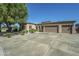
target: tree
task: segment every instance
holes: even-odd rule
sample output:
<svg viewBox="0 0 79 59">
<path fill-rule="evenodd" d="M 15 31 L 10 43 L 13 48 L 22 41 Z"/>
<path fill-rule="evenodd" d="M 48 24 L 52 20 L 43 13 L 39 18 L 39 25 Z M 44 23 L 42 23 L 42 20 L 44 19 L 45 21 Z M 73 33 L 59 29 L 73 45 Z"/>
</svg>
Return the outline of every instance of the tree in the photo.
<svg viewBox="0 0 79 59">
<path fill-rule="evenodd" d="M 10 3 L 2 4 L 4 3 L 0 4 L 0 16 L 1 20 L 0 18 L 1 21 L 0 22 L 5 22 L 8 28 L 8 31 L 11 32 L 11 26 L 10 25 L 15 23 L 18 22 L 21 26 L 22 29 L 22 25 L 25 21 L 25 18 L 28 17 L 28 13 L 26 5 L 22 3 Z"/>
<path fill-rule="evenodd" d="M 18 8 L 18 10 L 17 9 L 16 16 L 18 16 L 16 21 L 20 24 L 20 30 L 23 30 L 24 28 L 23 27 L 25 23 L 25 22 L 26 21 L 25 18 L 27 18 L 28 17 L 28 11 L 26 7 L 25 4 L 18 4 L 16 5 L 16 8 Z M 24 19 L 24 20 L 23 20 Z"/>
<path fill-rule="evenodd" d="M 6 8 L 5 8 L 4 4 L 0 4 L 0 33 L 1 31 L 1 25 L 4 20 L 3 19 L 3 13 L 4 15 L 3 10 L 5 13 Z"/>
<path fill-rule="evenodd" d="M 0 17 L 0 33 L 1 31 L 1 25 L 3 21 L 3 17 Z"/>
</svg>

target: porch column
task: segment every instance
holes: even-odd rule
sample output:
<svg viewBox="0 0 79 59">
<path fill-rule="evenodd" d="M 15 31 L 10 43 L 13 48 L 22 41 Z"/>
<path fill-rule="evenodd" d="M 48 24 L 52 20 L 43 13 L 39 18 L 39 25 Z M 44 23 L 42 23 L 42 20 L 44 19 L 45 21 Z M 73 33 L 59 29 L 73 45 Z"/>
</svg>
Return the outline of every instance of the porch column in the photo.
<svg viewBox="0 0 79 59">
<path fill-rule="evenodd" d="M 39 33 L 39 25 L 37 25 L 37 29 Z"/>
<path fill-rule="evenodd" d="M 45 32 L 45 26 L 43 26 L 43 32 Z"/>
<path fill-rule="evenodd" d="M 60 33 L 62 33 L 62 25 L 59 25 L 58 28 L 59 28 L 58 31 Z"/>
<path fill-rule="evenodd" d="M 39 32 L 41 32 L 41 26 L 39 26 Z"/>
<path fill-rule="evenodd" d="M 29 34 L 29 24 L 27 24 L 27 30 Z"/>
<path fill-rule="evenodd" d="M 72 28 L 72 33 L 76 33 L 75 23 L 74 25 L 73 23 Z"/>
</svg>

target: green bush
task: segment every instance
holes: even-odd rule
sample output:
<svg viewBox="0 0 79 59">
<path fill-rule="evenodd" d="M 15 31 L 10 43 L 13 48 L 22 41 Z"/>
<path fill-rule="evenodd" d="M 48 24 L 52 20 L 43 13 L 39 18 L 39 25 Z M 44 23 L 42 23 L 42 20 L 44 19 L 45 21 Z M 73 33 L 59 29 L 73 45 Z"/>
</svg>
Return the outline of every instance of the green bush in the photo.
<svg viewBox="0 0 79 59">
<path fill-rule="evenodd" d="M 26 33 L 28 33 L 28 30 L 26 30 Z"/>
<path fill-rule="evenodd" d="M 21 33 L 21 35 L 24 35 L 26 32 L 23 30 Z"/>
<path fill-rule="evenodd" d="M 33 33 L 37 31 L 38 30 L 32 29 L 28 31 L 31 33 Z"/>
</svg>

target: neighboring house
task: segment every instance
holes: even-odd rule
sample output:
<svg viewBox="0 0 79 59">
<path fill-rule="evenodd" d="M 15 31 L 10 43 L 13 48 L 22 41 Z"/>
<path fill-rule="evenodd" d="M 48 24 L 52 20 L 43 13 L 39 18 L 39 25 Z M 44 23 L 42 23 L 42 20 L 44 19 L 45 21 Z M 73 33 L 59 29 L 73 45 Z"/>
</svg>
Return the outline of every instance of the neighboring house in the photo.
<svg viewBox="0 0 79 59">
<path fill-rule="evenodd" d="M 79 24 L 76 24 L 76 32 L 79 33 Z"/>
<path fill-rule="evenodd" d="M 77 21 L 62 21 L 60 22 L 42 22 L 42 23 L 37 25 L 37 27 L 38 31 L 43 32 L 49 32 L 62 33 L 75 33 L 75 25 L 73 24 Z"/>
</svg>

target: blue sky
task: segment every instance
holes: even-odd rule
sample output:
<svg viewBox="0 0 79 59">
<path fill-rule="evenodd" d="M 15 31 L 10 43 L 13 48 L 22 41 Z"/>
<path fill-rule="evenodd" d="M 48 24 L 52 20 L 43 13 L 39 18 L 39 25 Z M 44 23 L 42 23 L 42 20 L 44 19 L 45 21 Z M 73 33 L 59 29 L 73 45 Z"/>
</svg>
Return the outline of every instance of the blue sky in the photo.
<svg viewBox="0 0 79 59">
<path fill-rule="evenodd" d="M 58 21 L 71 20 L 76 20 L 78 24 L 79 22 L 79 4 L 62 4 L 50 3 L 52 4 L 48 3 L 49 4 L 43 3 L 44 4 L 39 3 L 35 4 L 36 3 L 30 3 L 28 4 L 27 5 L 29 14 L 28 21 L 29 22 L 35 23 L 39 23 L 43 21 L 53 21 L 51 22 L 55 21 L 53 22 Z"/>
</svg>

